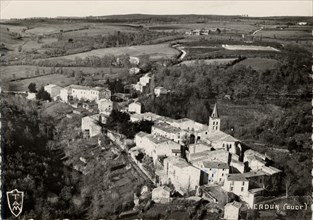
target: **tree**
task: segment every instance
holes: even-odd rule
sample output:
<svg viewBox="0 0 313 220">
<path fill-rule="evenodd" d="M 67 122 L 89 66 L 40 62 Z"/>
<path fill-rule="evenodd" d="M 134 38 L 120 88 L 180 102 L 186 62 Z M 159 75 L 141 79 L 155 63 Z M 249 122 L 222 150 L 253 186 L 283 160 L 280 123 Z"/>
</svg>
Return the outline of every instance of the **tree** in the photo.
<svg viewBox="0 0 313 220">
<path fill-rule="evenodd" d="M 34 83 L 30 83 L 28 87 L 30 93 L 36 93 L 37 92 L 36 88 L 36 84 Z"/>
<path fill-rule="evenodd" d="M 45 101 L 46 100 L 51 101 L 51 97 L 49 93 L 43 89 L 45 88 L 43 87 L 41 87 L 41 88 L 36 95 L 36 97 L 37 99 Z"/>
</svg>

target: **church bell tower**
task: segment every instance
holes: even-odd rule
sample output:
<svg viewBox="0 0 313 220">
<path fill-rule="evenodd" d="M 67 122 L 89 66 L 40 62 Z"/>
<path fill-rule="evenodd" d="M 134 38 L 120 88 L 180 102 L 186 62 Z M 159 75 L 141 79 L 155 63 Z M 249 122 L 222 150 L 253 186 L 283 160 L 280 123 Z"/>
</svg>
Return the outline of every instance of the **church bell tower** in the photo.
<svg viewBox="0 0 313 220">
<path fill-rule="evenodd" d="M 209 118 L 209 132 L 221 131 L 220 130 L 220 119 L 218 113 L 217 106 L 215 103 L 214 108 L 212 114 Z"/>
</svg>

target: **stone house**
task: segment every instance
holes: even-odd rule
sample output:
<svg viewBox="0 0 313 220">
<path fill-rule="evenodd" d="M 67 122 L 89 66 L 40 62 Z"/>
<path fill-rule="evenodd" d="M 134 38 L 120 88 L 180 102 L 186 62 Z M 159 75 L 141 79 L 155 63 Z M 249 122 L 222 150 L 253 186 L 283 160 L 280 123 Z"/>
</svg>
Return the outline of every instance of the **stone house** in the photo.
<svg viewBox="0 0 313 220">
<path fill-rule="evenodd" d="M 228 174 L 227 178 L 225 180 L 224 184 L 223 189 L 228 192 L 231 192 L 239 196 L 247 196 L 249 187 L 249 182 L 247 178 L 242 174 Z"/>
<path fill-rule="evenodd" d="M 154 93 L 156 97 L 158 97 L 162 95 L 166 95 L 168 92 L 168 90 L 163 87 L 157 86 L 159 87 L 155 87 L 154 89 Z"/>
<path fill-rule="evenodd" d="M 227 163 L 210 161 L 202 161 L 201 163 L 200 161 L 199 167 L 201 170 L 201 183 L 204 184 L 222 184 L 224 183 L 226 178 L 229 173 L 229 167 Z"/>
<path fill-rule="evenodd" d="M 242 205 L 241 203 L 235 201 L 230 203 L 229 203 L 225 205 L 224 210 L 224 218 L 222 219 L 229 220 L 237 220 L 239 219 L 240 209 Z"/>
<path fill-rule="evenodd" d="M 97 101 L 101 99 L 110 99 L 111 97 L 111 92 L 109 89 L 101 87 L 95 87 L 76 85 L 71 85 L 61 90 L 60 94 L 62 101 L 67 102 L 72 99 L 86 100 L 91 101 Z"/>
<path fill-rule="evenodd" d="M 60 96 L 60 94 L 62 87 L 52 84 L 50 84 L 45 86 L 44 85 L 44 90 L 48 93 L 49 93 L 52 99 L 55 100 Z"/>
<path fill-rule="evenodd" d="M 183 159 L 179 157 L 169 157 L 164 159 L 163 164 L 164 162 L 164 168 L 167 180 L 174 185 L 176 191 L 177 191 L 182 194 L 184 194 L 194 190 L 197 190 L 199 186 L 200 182 L 200 170 L 197 168 L 189 164 Z"/>
<path fill-rule="evenodd" d="M 130 103 L 128 107 L 128 112 L 132 113 L 141 114 L 142 108 L 142 104 L 138 102 L 132 102 L 134 103 Z"/>
<path fill-rule="evenodd" d="M 171 191 L 169 187 L 165 186 L 162 186 L 158 187 L 154 189 L 153 188 L 152 195 L 152 199 L 155 203 L 159 203 L 164 204 L 169 203 L 171 201 L 170 198 L 170 193 Z"/>
<path fill-rule="evenodd" d="M 99 114 L 95 114 L 95 115 L 83 117 L 82 120 L 81 128 L 84 136 L 85 137 L 87 138 L 96 136 L 102 133 L 102 129 L 100 125 L 98 124 L 99 118 Z"/>
<path fill-rule="evenodd" d="M 184 134 L 185 136 L 186 132 L 169 124 L 164 122 L 157 122 L 159 123 L 155 123 L 152 127 L 151 133 L 157 136 L 161 136 L 176 142 L 180 144 L 184 143 L 183 142 Z"/>
<path fill-rule="evenodd" d="M 105 116 L 109 116 L 113 110 L 113 101 L 112 101 L 109 99 L 101 99 L 97 102 L 98 106 L 99 113 Z"/>
<path fill-rule="evenodd" d="M 145 152 L 148 156 L 153 158 L 153 159 L 154 165 L 160 156 L 174 156 L 177 151 L 180 151 L 181 146 L 177 143 L 166 138 L 160 136 L 156 136 L 152 134 L 148 134 L 144 132 L 138 132 L 140 133 L 136 134 L 135 139 L 136 146 L 144 150 Z"/>
</svg>

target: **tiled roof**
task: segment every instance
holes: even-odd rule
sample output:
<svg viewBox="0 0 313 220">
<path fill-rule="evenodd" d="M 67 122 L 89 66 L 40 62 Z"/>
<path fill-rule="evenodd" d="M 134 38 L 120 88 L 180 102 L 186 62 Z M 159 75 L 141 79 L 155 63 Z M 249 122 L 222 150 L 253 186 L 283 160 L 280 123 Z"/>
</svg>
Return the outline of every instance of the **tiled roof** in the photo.
<svg viewBox="0 0 313 220">
<path fill-rule="evenodd" d="M 140 132 L 136 134 L 136 135 L 140 137 L 143 137 L 149 134 L 141 131 Z"/>
<path fill-rule="evenodd" d="M 242 174 L 247 178 L 260 176 L 263 176 L 268 175 L 266 173 L 260 170 L 256 171 L 252 171 L 244 173 Z"/>
<path fill-rule="evenodd" d="M 70 85 L 70 88 L 74 89 L 89 90 L 94 90 L 101 91 L 108 90 L 107 88 L 101 87 L 93 87 L 89 86 L 75 85 Z"/>
<path fill-rule="evenodd" d="M 245 158 L 246 157 L 251 156 L 257 156 L 262 159 L 265 160 L 266 156 L 263 154 L 251 149 L 248 150 L 247 149 L 244 153 Z"/>
<path fill-rule="evenodd" d="M 269 167 L 265 166 L 261 168 L 262 170 L 263 171 L 269 175 L 272 175 L 277 173 L 282 172 L 282 171 L 274 167 L 270 166 Z"/>
<path fill-rule="evenodd" d="M 175 127 L 167 123 L 163 122 L 160 122 L 154 125 L 153 126 L 158 129 L 162 130 L 168 133 L 177 133 L 181 132 L 181 129 Z"/>
<path fill-rule="evenodd" d="M 239 141 L 238 140 L 230 135 L 225 133 L 226 132 L 220 131 L 214 131 L 209 133 L 207 139 L 214 142 L 217 141 L 235 142 Z"/>
<path fill-rule="evenodd" d="M 216 162 L 208 161 L 204 161 L 202 162 L 204 167 L 207 168 L 223 169 L 228 169 L 229 167 L 227 163 Z"/>
<path fill-rule="evenodd" d="M 233 206 L 239 209 L 242 205 L 241 203 L 234 201 L 234 202 L 226 204 L 225 206 Z"/>
<path fill-rule="evenodd" d="M 229 174 L 227 177 L 228 181 L 248 181 L 244 175 L 242 174 Z"/>
<path fill-rule="evenodd" d="M 167 158 L 164 160 L 170 161 L 168 162 L 174 166 L 181 168 L 185 168 L 190 166 L 185 160 L 179 157 L 174 157 L 172 156 Z"/>
</svg>

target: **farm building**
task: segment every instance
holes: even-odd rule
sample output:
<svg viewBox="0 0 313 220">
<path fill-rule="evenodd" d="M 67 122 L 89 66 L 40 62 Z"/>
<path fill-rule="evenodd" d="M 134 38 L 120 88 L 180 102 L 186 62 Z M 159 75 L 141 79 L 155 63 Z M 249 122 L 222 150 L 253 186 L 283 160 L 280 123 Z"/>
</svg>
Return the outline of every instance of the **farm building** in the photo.
<svg viewBox="0 0 313 220">
<path fill-rule="evenodd" d="M 109 99 L 101 99 L 97 102 L 98 106 L 98 109 L 100 114 L 102 114 L 106 116 L 109 116 L 111 113 L 113 109 L 113 102 Z"/>
<path fill-rule="evenodd" d="M 164 95 L 168 93 L 168 90 L 163 87 L 157 87 L 154 89 L 154 93 L 156 97 L 158 97 L 162 95 Z"/>
<path fill-rule="evenodd" d="M 55 100 L 60 96 L 60 92 L 62 88 L 62 87 L 52 84 L 50 84 L 45 86 L 44 85 L 44 90 L 49 93 L 52 99 Z"/>
<path fill-rule="evenodd" d="M 129 104 L 128 108 L 128 112 L 132 113 L 141 114 L 142 108 L 142 104 L 138 102 L 134 102 L 130 104 Z"/>
<path fill-rule="evenodd" d="M 28 92 L 27 95 L 28 93 L 27 98 L 27 99 L 32 100 L 36 99 L 36 93 L 34 93 Z"/>
<path fill-rule="evenodd" d="M 157 203 L 160 203 L 165 204 L 170 202 L 170 191 L 171 191 L 169 187 L 165 186 L 159 186 L 161 187 L 156 187 L 158 188 L 153 189 L 152 194 L 152 200 Z"/>
<path fill-rule="evenodd" d="M 301 26 L 303 26 L 307 25 L 307 22 L 298 22 L 297 24 Z"/>
<path fill-rule="evenodd" d="M 138 57 L 130 56 L 129 61 L 132 65 L 139 65 L 140 61 L 140 59 Z"/>
<path fill-rule="evenodd" d="M 129 74 L 131 75 L 135 75 L 139 73 L 140 73 L 140 69 L 137 67 L 133 67 L 129 69 Z"/>
<path fill-rule="evenodd" d="M 142 92 L 142 93 L 147 91 L 148 89 L 151 78 L 150 74 L 148 73 L 146 74 L 139 79 L 139 81 L 135 84 L 133 84 L 133 88 L 138 91 Z"/>
</svg>

